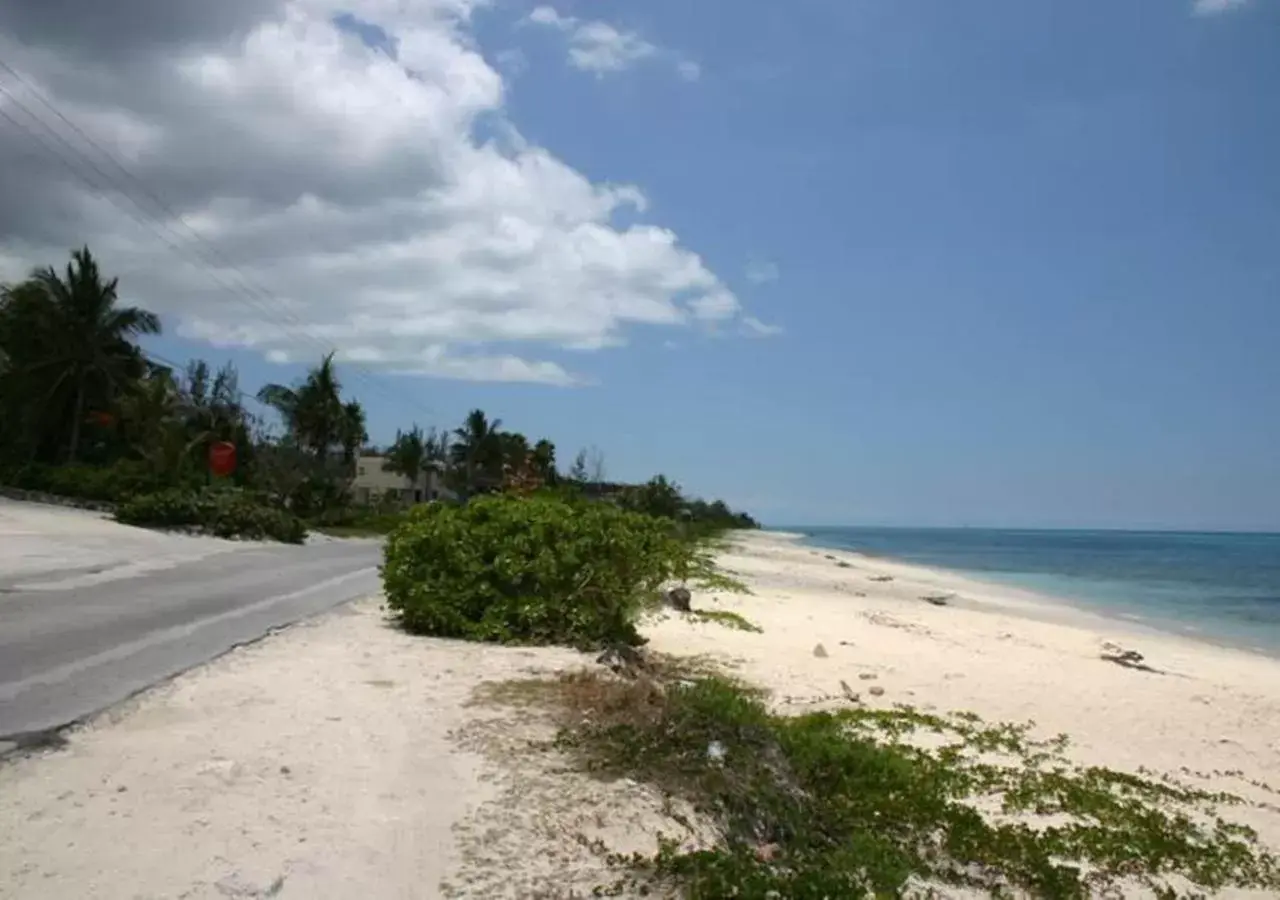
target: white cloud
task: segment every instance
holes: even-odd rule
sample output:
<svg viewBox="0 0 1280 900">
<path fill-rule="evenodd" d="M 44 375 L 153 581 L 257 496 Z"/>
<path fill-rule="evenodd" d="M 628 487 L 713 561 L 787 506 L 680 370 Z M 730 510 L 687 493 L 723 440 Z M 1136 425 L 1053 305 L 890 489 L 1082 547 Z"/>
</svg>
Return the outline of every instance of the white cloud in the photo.
<svg viewBox="0 0 1280 900">
<path fill-rule="evenodd" d="M 1228 12 L 1242 8 L 1250 2 L 1250 0 L 1194 0 L 1193 11 L 1196 15 L 1211 16 Z"/>
<path fill-rule="evenodd" d="M 687 60 L 683 60 L 678 63 L 676 67 L 678 74 L 687 81 L 696 81 L 701 78 L 702 70 L 700 65 L 696 62 Z"/>
<path fill-rule="evenodd" d="M 0 278 L 15 278 L 33 264 L 61 264 L 69 247 L 88 243 L 107 271 L 121 274 L 124 298 L 159 311 L 180 335 L 224 346 L 249 347 L 274 360 L 311 360 L 330 344 L 371 367 L 451 378 L 571 384 L 585 379 L 546 355 L 619 346 L 634 324 L 678 328 L 746 321 L 737 298 L 673 232 L 656 224 L 615 225 L 614 213 L 644 214 L 646 199 L 636 186 L 592 182 L 543 148 L 528 144 L 504 114 L 504 81 L 476 50 L 467 15 L 482 0 L 345 0 L 340 8 L 383 28 L 396 43 L 396 60 L 332 24 L 338 0 L 284 0 L 263 12 L 242 2 L 234 22 L 210 24 L 201 0 L 173 0 L 173 21 L 198 20 L 202 31 L 127 44 L 139 30 L 63 33 L 57 17 L 11 33 L 39 35 L 3 56 L 102 146 L 110 148 L 181 220 L 156 207 L 106 160 L 97 165 L 115 179 L 108 199 L 90 190 L 17 128 L 0 128 Z M 15 97 L 69 139 L 77 138 L 18 84 Z M 34 133 L 40 129 L 24 110 L 0 97 L 6 111 Z M 76 168 L 97 183 L 100 178 L 63 149 Z M 148 212 L 140 216 L 120 190 L 135 196 Z M 175 255 L 156 231 L 184 249 Z M 475 136 L 482 119 L 487 140 Z"/>
<path fill-rule="evenodd" d="M 779 267 L 775 263 L 765 260 L 753 260 L 747 266 L 745 272 L 746 279 L 753 284 L 761 284 L 776 281 L 780 276 Z"/>
<path fill-rule="evenodd" d="M 550 6 L 538 6 L 529 14 L 528 19 L 531 23 L 555 29 L 567 36 L 569 63 L 575 68 L 601 76 L 622 71 L 641 61 L 661 56 L 672 60 L 672 54 L 666 53 L 634 31 L 625 31 L 604 22 L 562 15 Z M 696 62 L 676 59 L 674 63 L 675 70 L 685 81 L 697 81 L 701 75 L 701 68 Z"/>
<path fill-rule="evenodd" d="M 784 330 L 779 326 L 767 324 L 755 317 L 747 315 L 743 317 L 741 322 L 744 334 L 754 337 L 765 337 L 780 335 Z"/>
</svg>

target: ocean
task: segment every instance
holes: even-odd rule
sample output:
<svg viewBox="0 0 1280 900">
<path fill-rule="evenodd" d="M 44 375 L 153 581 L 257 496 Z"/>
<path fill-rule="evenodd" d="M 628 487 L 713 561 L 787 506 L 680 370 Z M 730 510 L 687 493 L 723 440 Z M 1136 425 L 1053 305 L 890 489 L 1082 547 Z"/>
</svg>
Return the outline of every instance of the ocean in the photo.
<svg viewBox="0 0 1280 900">
<path fill-rule="evenodd" d="M 786 528 L 805 535 L 810 545 L 855 551 L 961 572 L 991 581 L 1024 588 L 1097 612 L 1136 621 L 1150 627 L 1280 656 L 1280 534 L 979 529 L 846 528 Z"/>
</svg>

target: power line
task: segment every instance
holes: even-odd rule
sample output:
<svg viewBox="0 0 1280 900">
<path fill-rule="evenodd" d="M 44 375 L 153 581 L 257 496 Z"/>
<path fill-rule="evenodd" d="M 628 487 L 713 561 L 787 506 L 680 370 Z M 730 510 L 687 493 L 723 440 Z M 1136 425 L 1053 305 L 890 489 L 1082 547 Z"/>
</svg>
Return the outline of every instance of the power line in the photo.
<svg viewBox="0 0 1280 900">
<path fill-rule="evenodd" d="M 110 152 L 98 143 L 43 95 L 28 79 L 1 58 L 0 66 L 27 89 L 29 93 L 85 142 L 107 160 L 141 191 L 143 195 L 171 221 L 178 224 L 223 267 L 238 275 L 242 285 L 228 284 L 206 256 L 197 255 L 208 274 L 238 300 L 246 302 L 275 324 L 280 324 L 264 301 L 279 299 L 263 288 L 255 286 L 251 280 Z M 174 229 L 144 207 L 129 191 L 122 188 L 89 157 L 21 101 L 1 83 L 0 92 L 98 175 L 108 187 L 125 197 L 146 219 L 141 219 L 117 202 L 110 191 L 104 190 L 53 148 L 39 135 L 0 108 L 0 115 L 39 143 L 91 189 L 145 228 L 153 232 L 176 253 L 182 254 L 185 248 L 157 230 L 151 222 L 158 221 L 171 235 Z M 298 327 L 298 335 L 320 347 L 324 353 L 336 352 L 337 348 L 317 338 L 306 330 L 306 325 L 287 309 L 281 312 Z M 372 372 L 357 363 L 347 361 L 347 365 L 365 378 L 368 385 L 387 394 Z M 411 404 L 431 417 L 432 411 L 423 406 L 414 398 Z"/>
</svg>

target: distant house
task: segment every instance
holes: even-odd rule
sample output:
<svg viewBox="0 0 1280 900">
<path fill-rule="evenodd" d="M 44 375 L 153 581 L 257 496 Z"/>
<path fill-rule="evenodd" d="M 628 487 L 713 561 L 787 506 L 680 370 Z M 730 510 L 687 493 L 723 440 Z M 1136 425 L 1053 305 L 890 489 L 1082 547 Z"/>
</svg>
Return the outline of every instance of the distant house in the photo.
<svg viewBox="0 0 1280 900">
<path fill-rule="evenodd" d="M 428 463 L 415 481 L 385 468 L 388 458 L 377 455 L 360 455 L 356 462 L 356 469 L 350 488 L 352 502 L 361 505 L 394 502 L 404 506 L 450 498 L 454 496 L 443 484 L 443 470 L 437 463 Z"/>
</svg>

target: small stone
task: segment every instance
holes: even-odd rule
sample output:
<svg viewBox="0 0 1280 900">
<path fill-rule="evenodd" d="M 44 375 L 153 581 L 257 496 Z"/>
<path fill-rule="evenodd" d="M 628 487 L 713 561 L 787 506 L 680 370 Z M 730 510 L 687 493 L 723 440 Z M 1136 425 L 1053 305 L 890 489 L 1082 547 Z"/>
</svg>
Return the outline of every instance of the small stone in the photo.
<svg viewBox="0 0 1280 900">
<path fill-rule="evenodd" d="M 285 765 L 281 765 L 279 769 L 280 774 L 285 775 L 291 774 L 291 770 L 289 766 Z"/>
<path fill-rule="evenodd" d="M 817 658 L 827 658 L 828 654 L 824 646 L 820 643 L 813 648 L 813 655 Z"/>
<path fill-rule="evenodd" d="M 858 677 L 862 680 L 873 680 L 877 679 L 877 675 L 873 673 L 860 673 Z"/>
<path fill-rule="evenodd" d="M 121 785 L 116 788 L 116 793 L 122 793 L 127 792 L 128 789 L 127 786 Z"/>
<path fill-rule="evenodd" d="M 885 689 L 880 686 L 871 686 L 868 692 L 873 696 L 883 696 L 885 693 Z"/>
<path fill-rule="evenodd" d="M 691 592 L 685 587 L 676 587 L 669 590 L 665 593 L 665 600 L 671 607 L 677 610 L 686 612 L 691 611 Z"/>
</svg>

